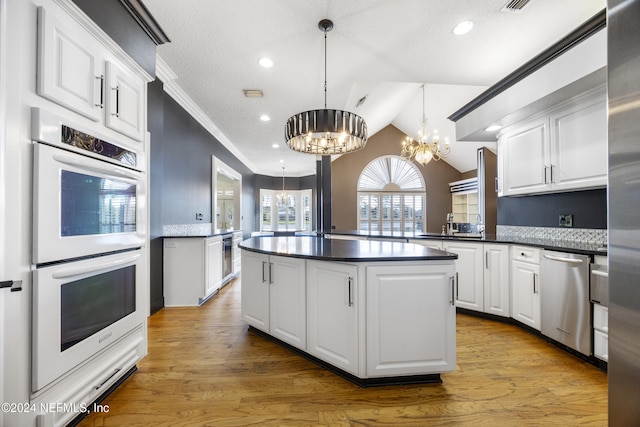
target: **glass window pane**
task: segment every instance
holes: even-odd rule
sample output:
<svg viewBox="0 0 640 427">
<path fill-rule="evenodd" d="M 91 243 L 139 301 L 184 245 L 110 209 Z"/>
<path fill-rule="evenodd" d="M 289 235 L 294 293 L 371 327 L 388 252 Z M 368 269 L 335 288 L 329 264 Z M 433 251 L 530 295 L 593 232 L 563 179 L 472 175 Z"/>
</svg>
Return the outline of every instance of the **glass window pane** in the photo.
<svg viewBox="0 0 640 427">
<path fill-rule="evenodd" d="M 381 204 L 382 212 L 382 219 L 383 221 L 387 221 L 391 219 L 392 215 L 391 208 L 391 195 L 382 195 L 381 200 L 382 200 Z"/>
<path fill-rule="evenodd" d="M 262 212 L 261 231 L 267 231 L 271 230 L 271 211 L 272 207 L 271 205 L 272 199 L 270 194 L 264 192 L 262 196 Z"/>
<path fill-rule="evenodd" d="M 359 198 L 359 217 L 360 221 L 367 221 L 369 218 L 370 205 L 369 202 L 369 196 L 367 195 L 360 195 Z"/>
<path fill-rule="evenodd" d="M 378 221 L 380 218 L 379 194 L 372 194 L 370 197 L 370 201 L 371 209 L 370 213 L 372 222 L 373 221 Z"/>
</svg>

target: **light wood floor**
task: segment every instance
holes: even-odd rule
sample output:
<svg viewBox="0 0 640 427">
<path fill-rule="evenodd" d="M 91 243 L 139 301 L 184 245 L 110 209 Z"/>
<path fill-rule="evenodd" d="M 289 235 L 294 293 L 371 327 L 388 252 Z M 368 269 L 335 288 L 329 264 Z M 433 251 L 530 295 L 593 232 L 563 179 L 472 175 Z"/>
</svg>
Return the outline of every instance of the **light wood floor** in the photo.
<svg viewBox="0 0 640 427">
<path fill-rule="evenodd" d="M 443 384 L 378 387 L 363 389 L 329 372 L 281 347 L 250 332 L 240 319 L 240 280 L 235 280 L 203 306 L 195 308 L 165 308 L 149 318 L 149 355 L 138 364 L 139 370 L 102 403 L 109 406 L 109 413 L 92 413 L 80 426 L 236 426 L 259 425 L 318 426 L 607 426 L 607 378 L 605 373 L 573 356 L 514 326 L 461 314 L 457 315 L 457 368 L 455 372 L 442 374 Z"/>
</svg>

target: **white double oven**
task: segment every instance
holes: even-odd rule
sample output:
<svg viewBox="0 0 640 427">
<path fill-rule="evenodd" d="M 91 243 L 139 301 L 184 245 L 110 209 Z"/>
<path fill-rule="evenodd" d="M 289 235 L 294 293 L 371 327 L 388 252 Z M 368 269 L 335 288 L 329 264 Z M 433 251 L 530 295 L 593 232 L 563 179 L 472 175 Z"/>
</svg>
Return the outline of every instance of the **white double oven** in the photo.
<svg viewBox="0 0 640 427">
<path fill-rule="evenodd" d="M 33 243 L 32 259 L 34 263 L 32 309 L 32 391 L 37 392 L 90 359 L 125 336 L 144 321 L 145 277 L 143 250 L 146 233 L 146 205 L 144 162 L 141 152 L 110 138 L 102 137 L 89 129 L 82 129 L 49 112 L 34 108 L 32 112 L 33 168 Z"/>
</svg>

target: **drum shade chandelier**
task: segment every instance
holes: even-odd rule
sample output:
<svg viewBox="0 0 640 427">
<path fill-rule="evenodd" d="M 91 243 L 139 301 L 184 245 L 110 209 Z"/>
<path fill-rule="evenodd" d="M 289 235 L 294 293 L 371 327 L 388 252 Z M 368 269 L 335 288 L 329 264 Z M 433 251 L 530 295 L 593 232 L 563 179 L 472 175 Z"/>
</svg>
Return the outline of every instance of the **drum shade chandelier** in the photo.
<svg viewBox="0 0 640 427">
<path fill-rule="evenodd" d="M 434 130 L 431 144 L 428 139 L 430 135 L 426 129 L 426 125 L 427 121 L 425 113 L 425 89 L 423 83 L 422 87 L 423 109 L 423 113 L 421 121 L 422 126 L 417 141 L 407 136 L 402 144 L 401 156 L 408 160 L 412 160 L 424 166 L 432 160 L 437 161 L 449 155 L 450 151 L 450 143 L 448 138 L 445 138 L 443 150 L 441 149 L 438 131 Z"/>
<path fill-rule="evenodd" d="M 333 22 L 328 19 L 323 19 L 318 23 L 318 27 L 324 34 L 324 51 L 325 55 L 324 62 L 324 109 L 319 109 L 298 113 L 287 120 L 285 127 L 285 135 L 286 143 L 290 149 L 304 153 L 319 155 L 325 155 L 344 154 L 362 149 L 367 143 L 367 124 L 360 116 L 350 112 L 332 109 L 327 109 L 327 33 L 333 29 Z"/>
</svg>

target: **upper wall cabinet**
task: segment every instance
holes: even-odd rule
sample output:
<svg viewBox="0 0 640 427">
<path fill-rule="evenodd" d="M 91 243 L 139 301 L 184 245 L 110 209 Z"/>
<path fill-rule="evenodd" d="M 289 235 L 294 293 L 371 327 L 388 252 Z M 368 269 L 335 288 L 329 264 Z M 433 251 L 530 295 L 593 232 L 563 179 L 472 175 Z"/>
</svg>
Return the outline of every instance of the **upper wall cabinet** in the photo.
<svg viewBox="0 0 640 427">
<path fill-rule="evenodd" d="M 604 88 L 600 88 L 571 102 L 549 111 L 541 116 L 515 125 L 503 131 L 498 142 L 498 192 L 500 196 L 505 196 L 555 192 L 602 187 L 607 185 L 607 123 L 606 96 Z"/>
<path fill-rule="evenodd" d="M 109 55 L 108 50 L 103 46 L 85 29 L 77 25 L 70 25 L 42 7 L 38 7 L 38 56 L 37 93 L 42 96 L 96 122 L 102 122 L 105 126 L 139 141 L 143 140 L 146 128 L 145 124 L 146 82 L 131 72 Z"/>
</svg>

